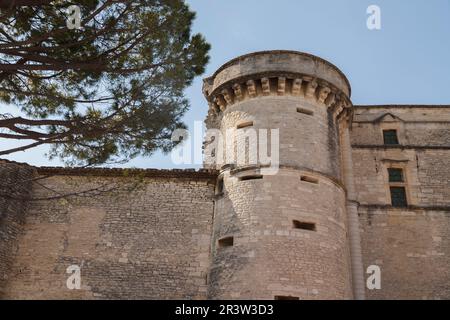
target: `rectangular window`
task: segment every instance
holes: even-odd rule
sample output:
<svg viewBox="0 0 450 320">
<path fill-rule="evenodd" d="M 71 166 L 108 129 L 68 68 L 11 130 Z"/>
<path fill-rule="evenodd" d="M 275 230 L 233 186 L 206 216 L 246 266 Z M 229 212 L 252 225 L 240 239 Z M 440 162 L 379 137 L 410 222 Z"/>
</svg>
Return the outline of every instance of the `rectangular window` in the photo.
<svg viewBox="0 0 450 320">
<path fill-rule="evenodd" d="M 299 229 L 307 230 L 312 231 L 316 231 L 316 225 L 313 223 L 306 222 L 302 222 L 297 220 L 293 220 L 293 224 L 294 228 Z"/>
<path fill-rule="evenodd" d="M 307 182 L 315 184 L 318 184 L 319 180 L 316 178 L 315 178 L 308 176 L 301 176 L 301 181 Z"/>
<path fill-rule="evenodd" d="M 254 180 L 263 179 L 263 175 L 251 175 L 247 176 L 241 177 L 240 176 L 239 181 L 243 181 Z"/>
<path fill-rule="evenodd" d="M 219 248 L 230 247 L 234 245 L 234 238 L 232 237 L 224 237 L 226 238 L 219 239 L 218 242 L 218 246 Z"/>
<path fill-rule="evenodd" d="M 407 207 L 407 203 L 406 192 L 405 187 L 390 187 L 391 198 L 391 202 L 393 207 Z"/>
<path fill-rule="evenodd" d="M 246 121 L 248 122 L 244 122 L 237 125 L 237 129 L 240 129 L 253 126 L 253 121 Z"/>
<path fill-rule="evenodd" d="M 402 182 L 404 181 L 403 174 L 403 170 L 399 168 L 388 168 L 389 178 L 389 182 Z"/>
<path fill-rule="evenodd" d="M 297 112 L 300 113 L 312 116 L 314 113 L 315 112 L 302 108 L 297 108 Z"/>
<path fill-rule="evenodd" d="M 216 194 L 218 196 L 223 195 L 224 191 L 224 182 L 223 177 L 222 177 L 218 179 L 215 191 L 215 196 Z"/>
<path fill-rule="evenodd" d="M 275 296 L 274 299 L 277 300 L 299 300 L 299 297 L 291 296 Z"/>
<path fill-rule="evenodd" d="M 398 145 L 399 143 L 396 130 L 383 130 L 383 134 L 384 142 L 385 145 Z"/>
</svg>

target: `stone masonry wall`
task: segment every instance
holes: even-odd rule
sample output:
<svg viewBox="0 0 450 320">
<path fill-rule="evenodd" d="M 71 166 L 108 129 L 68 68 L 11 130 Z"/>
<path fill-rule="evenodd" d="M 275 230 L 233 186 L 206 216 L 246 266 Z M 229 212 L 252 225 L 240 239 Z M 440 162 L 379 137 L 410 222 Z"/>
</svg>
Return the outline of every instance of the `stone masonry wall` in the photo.
<svg viewBox="0 0 450 320">
<path fill-rule="evenodd" d="M 329 174 L 338 178 L 337 165 L 328 163 L 327 139 L 320 140 L 324 145 L 312 148 L 308 160 L 293 168 L 300 160 L 292 150 L 301 139 L 286 140 L 283 131 L 280 155 L 288 165 L 281 167 L 278 176 L 268 176 L 258 180 L 238 181 L 245 171 L 233 173 L 234 177 L 225 177 L 224 196 L 214 196 L 216 175 L 174 171 L 170 174 L 152 173 L 129 177 L 124 170 L 109 172 L 38 168 L 0 160 L 0 299 L 149 299 L 272 298 L 276 296 L 295 296 L 308 299 L 352 298 L 351 287 L 344 190 Z M 377 265 L 381 268 L 381 290 L 366 290 L 367 299 L 450 299 L 450 112 L 448 107 L 395 107 L 356 107 L 351 133 L 354 182 L 357 196 L 364 266 Z M 395 208 L 391 206 L 387 168 L 403 168 L 408 204 L 407 208 Z M 81 266 L 81 290 L 69 290 L 66 285 L 69 275 L 65 270 L 72 265 Z M 382 129 L 397 129 L 400 146 L 383 146 Z M 315 231 L 293 229 L 293 219 L 318 224 Z M 300 120 L 307 130 L 312 124 L 292 116 L 285 122 L 278 115 L 273 118 L 282 126 Z M 218 238 L 234 236 L 234 246 L 221 248 L 217 247 Z M 301 174 L 318 178 L 318 184 L 311 184 L 301 180 Z M 38 175 L 51 177 L 30 183 Z M 245 117 L 259 126 L 258 117 Z M 325 122 L 317 122 L 329 136 Z M 68 198 L 59 198 L 58 194 L 77 194 Z M 321 152 L 325 155 L 314 162 L 313 157 Z M 79 192 L 93 189 L 89 194 Z"/>
<path fill-rule="evenodd" d="M 204 80 L 203 91 L 210 107 L 207 123 L 208 128 L 219 129 L 224 137 L 230 131 L 235 131 L 236 139 L 227 139 L 228 155 L 255 157 L 252 162 L 226 160 L 215 167 L 220 170 L 218 193 L 215 209 L 212 259 L 208 297 L 214 299 L 349 299 L 353 297 L 350 270 L 345 191 L 341 176 L 339 140 L 336 123 L 338 116 L 351 107 L 349 82 L 336 67 L 325 61 L 307 54 L 289 51 L 266 51 L 242 56 L 232 60 L 221 67 L 210 77 Z M 267 170 L 266 151 L 276 145 L 275 152 L 270 151 L 271 159 L 279 151 L 279 170 Z M 259 149 L 246 148 L 246 139 L 259 143 Z M 221 159 L 220 154 L 214 150 L 208 150 L 211 158 Z M 263 138 L 267 129 L 271 129 L 270 145 Z M 208 140 L 208 146 L 220 145 L 218 139 Z M 276 139 L 274 132 L 279 134 L 279 145 Z"/>
<path fill-rule="evenodd" d="M 341 188 L 325 177 L 316 175 L 320 183 L 314 184 L 300 181 L 300 175 L 305 173 L 290 169 L 280 169 L 277 175 L 268 175 L 258 180 L 241 181 L 235 176 L 225 178 L 225 194 L 217 199 L 214 223 L 213 243 L 214 255 L 211 267 L 209 298 L 218 299 L 272 299 L 276 296 L 289 296 L 304 299 L 352 299 L 349 259 L 346 232 L 345 196 Z M 316 230 L 312 231 L 293 228 L 293 219 L 316 224 Z M 234 246 L 222 248 L 218 246 L 218 240 L 227 236 L 234 236 Z M 249 171 L 243 171 L 242 176 L 248 175 Z"/>
<path fill-rule="evenodd" d="M 12 265 L 18 248 L 17 247 L 18 240 L 22 232 L 25 219 L 25 215 L 27 204 L 25 198 L 29 195 L 31 191 L 29 179 L 32 178 L 33 168 L 29 166 L 7 162 L 0 160 L 0 297 L 2 296 L 3 288 L 11 275 L 10 270 Z"/>
<path fill-rule="evenodd" d="M 359 211 L 362 234 L 363 260 L 365 269 L 371 265 L 378 265 L 381 269 L 381 290 L 366 290 L 367 299 L 450 299 L 450 211 L 395 209 L 380 209 L 368 207 L 360 207 Z"/>
<path fill-rule="evenodd" d="M 352 145 L 383 145 L 382 129 L 396 129 L 398 132 L 399 143 L 405 146 L 450 146 L 450 107 L 446 106 L 432 106 L 426 107 L 414 106 L 386 107 L 375 106 L 371 107 L 356 107 L 354 111 L 354 117 L 352 127 Z"/>
<path fill-rule="evenodd" d="M 450 136 L 450 108 L 440 107 L 426 108 L 393 107 L 379 108 L 356 107 L 352 133 L 354 174 L 358 199 L 364 266 L 377 265 L 381 267 L 381 290 L 366 290 L 367 299 L 450 299 L 450 293 Z M 393 208 L 391 204 L 387 169 L 391 167 L 403 169 L 408 203 L 408 208 Z M 397 129 L 400 146 L 383 146 L 382 129 Z"/>
<path fill-rule="evenodd" d="M 46 187 L 34 186 L 33 198 L 44 198 L 56 195 L 48 187 L 60 193 L 71 193 L 106 185 L 103 189 L 114 189 L 110 192 L 97 194 L 93 197 L 82 195 L 65 199 L 34 201 L 27 214 L 23 234 L 17 245 L 17 256 L 9 271 L 8 283 L 4 284 L 3 298 L 28 299 L 200 299 L 206 298 L 206 277 L 208 272 L 213 206 L 213 184 L 206 179 L 144 178 L 131 193 L 128 188 L 135 184 L 135 178 L 72 176 L 56 176 L 42 181 Z M 65 286 L 68 276 L 66 269 L 71 265 L 81 266 L 81 290 L 70 290 Z"/>
</svg>

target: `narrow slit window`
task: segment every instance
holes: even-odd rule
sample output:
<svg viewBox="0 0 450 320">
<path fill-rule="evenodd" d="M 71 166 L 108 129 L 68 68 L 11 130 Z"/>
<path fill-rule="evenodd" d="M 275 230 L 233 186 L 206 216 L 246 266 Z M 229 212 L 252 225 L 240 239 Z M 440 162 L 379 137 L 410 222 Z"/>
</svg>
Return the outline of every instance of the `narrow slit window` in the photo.
<svg viewBox="0 0 450 320">
<path fill-rule="evenodd" d="M 253 121 L 246 121 L 248 122 L 244 122 L 237 125 L 237 129 L 240 129 L 253 126 Z"/>
<path fill-rule="evenodd" d="M 309 183 L 318 184 L 319 180 L 316 178 L 315 178 L 308 176 L 301 176 L 301 181 L 307 182 Z"/>
<path fill-rule="evenodd" d="M 393 207 L 407 207 L 407 203 L 406 192 L 405 187 L 390 187 L 391 198 L 391 202 Z"/>
<path fill-rule="evenodd" d="M 315 113 L 314 112 L 310 110 L 302 108 L 297 108 L 297 112 L 300 113 L 305 114 L 311 116 Z"/>
<path fill-rule="evenodd" d="M 291 296 L 275 296 L 274 299 L 277 300 L 299 300 L 299 297 Z"/>
<path fill-rule="evenodd" d="M 312 231 L 316 231 L 316 224 L 314 223 L 298 221 L 299 220 L 293 220 L 293 225 L 295 229 L 299 229 Z"/>
<path fill-rule="evenodd" d="M 221 248 L 230 247 L 234 245 L 234 238 L 232 237 L 224 237 L 226 238 L 219 239 L 218 242 L 218 247 Z"/>
<path fill-rule="evenodd" d="M 404 182 L 403 171 L 402 169 L 398 168 L 388 168 L 389 180 L 389 182 Z"/>
<path fill-rule="evenodd" d="M 397 130 L 383 130 L 383 134 L 384 144 L 387 145 L 398 145 L 399 143 L 397 134 Z"/>
<path fill-rule="evenodd" d="M 241 177 L 240 176 L 239 181 L 241 181 L 256 180 L 263 179 L 263 176 L 261 175 L 251 175 L 247 176 Z"/>
<path fill-rule="evenodd" d="M 217 182 L 215 193 L 215 195 L 223 195 L 224 191 L 224 182 L 223 178 L 219 178 Z"/>
</svg>

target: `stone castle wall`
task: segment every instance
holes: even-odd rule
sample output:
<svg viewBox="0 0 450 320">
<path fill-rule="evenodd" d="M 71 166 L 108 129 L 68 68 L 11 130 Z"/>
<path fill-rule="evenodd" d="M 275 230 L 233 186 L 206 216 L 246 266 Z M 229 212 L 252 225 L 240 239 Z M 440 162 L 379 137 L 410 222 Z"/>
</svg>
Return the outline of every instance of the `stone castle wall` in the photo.
<svg viewBox="0 0 450 320">
<path fill-rule="evenodd" d="M 406 106 L 386 107 L 356 107 L 352 131 L 354 174 L 358 198 L 364 266 L 379 265 L 382 273 L 382 290 L 366 290 L 368 299 L 448 299 L 450 295 L 450 119 L 450 108 L 443 106 L 416 107 Z M 390 198 L 387 167 L 402 168 L 405 174 L 408 208 L 393 208 L 390 204 Z M 397 129 L 400 146 L 383 146 L 382 129 Z"/>
<path fill-rule="evenodd" d="M 325 178 L 320 178 L 318 185 L 305 182 L 299 183 L 302 172 L 290 169 L 283 169 L 275 176 L 267 175 L 258 180 L 239 181 L 239 176 L 244 177 L 250 173 L 246 171 L 237 176 L 230 176 L 227 172 L 224 178 L 226 193 L 216 201 L 216 210 L 214 222 L 213 245 L 214 252 L 211 268 L 211 283 L 209 289 L 209 297 L 225 299 L 274 299 L 274 297 L 297 297 L 303 299 L 344 299 L 352 296 L 349 269 L 349 256 L 346 234 L 345 198 L 339 186 Z M 296 229 L 293 224 L 294 220 L 313 223 L 317 226 L 315 231 Z M 217 240 L 228 236 L 234 236 L 234 245 L 230 247 L 220 248 Z M 316 205 L 319 197 L 322 205 Z"/>
<path fill-rule="evenodd" d="M 73 193 L 100 187 L 104 191 L 96 194 L 81 194 L 75 197 L 31 202 L 26 216 L 21 237 L 13 242 L 16 254 L 13 263 L 0 264 L 2 272 L 7 270 L 8 278 L 2 285 L 3 293 L 1 298 L 28 299 L 178 299 L 206 299 L 206 285 L 209 262 L 210 241 L 213 207 L 213 185 L 210 174 L 192 178 L 192 172 L 173 172 L 166 178 L 162 172 L 141 178 L 107 177 L 112 173 L 97 176 L 98 172 L 94 170 L 80 176 L 75 173 L 71 176 L 57 174 L 45 180 L 45 189 L 36 183 L 33 187 L 33 199 L 39 199 L 56 196 L 49 188 L 61 193 Z M 73 264 L 81 267 L 81 290 L 67 290 L 66 281 L 70 275 L 65 270 Z M 54 175 L 51 170 L 45 174 Z"/>
<path fill-rule="evenodd" d="M 270 299 L 274 296 L 300 296 L 307 299 L 340 297 L 351 294 L 344 291 L 349 265 L 344 263 L 332 274 L 335 291 L 328 289 L 329 272 L 307 262 L 315 259 L 319 265 L 331 265 L 344 251 L 327 251 L 333 245 L 326 239 L 333 239 L 336 245 L 346 240 L 340 230 L 345 227 L 345 212 L 333 217 L 320 213 L 331 211 L 345 199 L 329 197 L 318 202 L 313 192 L 317 188 L 340 189 L 333 183 L 322 180 L 319 186 L 305 182 L 287 190 L 286 185 L 296 184 L 302 174 L 312 173 L 286 167 L 279 172 L 281 181 L 268 176 L 261 180 L 239 181 L 239 175 L 252 173 L 241 171 L 233 178 L 224 178 L 227 197 L 215 196 L 216 174 L 180 171 L 146 173 L 133 191 L 126 189 L 136 181 L 116 172 L 43 169 L 2 161 L 0 165 L 0 190 L 4 196 L 0 200 L 0 298 L 67 298 L 86 299 L 107 298 L 170 299 L 204 299 L 214 297 L 238 298 L 249 297 Z M 357 196 L 364 269 L 371 265 L 379 265 L 382 273 L 382 290 L 366 290 L 367 299 L 448 299 L 450 295 L 450 184 L 448 127 L 444 122 L 449 110 L 443 107 L 404 108 L 398 107 L 356 107 L 351 131 L 354 181 Z M 393 208 L 390 204 L 387 169 L 391 166 L 404 168 L 406 174 L 408 201 L 408 208 Z M 56 194 L 40 184 L 62 193 L 72 193 L 101 185 L 114 187 L 112 191 L 93 196 L 26 202 L 27 197 L 45 198 Z M 72 264 L 81 265 L 82 290 L 68 290 L 66 268 Z M 383 146 L 382 128 L 397 128 L 401 146 Z M 291 229 L 293 219 L 317 222 L 317 232 Z M 216 248 L 218 238 L 235 234 L 235 248 Z M 246 291 L 236 291 L 236 285 L 244 278 L 252 280 Z M 264 208 L 273 207 L 274 203 L 282 209 L 265 214 Z M 442 136 L 428 145 L 424 132 L 429 136 Z M 28 183 L 40 175 L 50 175 L 51 178 Z M 308 271 L 300 272 L 289 267 L 290 263 Z M 291 285 L 296 282 L 306 284 L 302 287 Z M 412 120 L 423 119 L 414 127 Z M 287 250 L 294 255 L 279 254 Z"/>
<path fill-rule="evenodd" d="M 227 163 L 210 165 L 219 156 L 212 139 L 205 141 L 205 166 L 216 170 L 142 170 L 38 168 L 0 160 L 0 299 L 274 299 L 342 299 L 363 298 L 374 299 L 450 299 L 450 106 L 353 106 L 350 100 L 351 90 L 347 79 L 335 66 L 317 57 L 292 51 L 271 51 L 245 55 L 226 63 L 212 77 L 205 79 L 204 94 L 210 106 L 206 125 L 225 134 L 231 127 L 244 137 L 248 129 L 279 129 L 279 169 L 277 175 L 265 174 L 264 166 Z M 388 168 L 403 169 L 408 206 L 399 209 L 392 206 Z M 381 290 L 365 290 L 366 268 L 374 264 L 381 268 Z M 69 275 L 65 270 L 73 264 L 81 267 L 81 290 L 69 290 L 66 285 Z M 385 145 L 382 130 L 397 130 L 399 145 Z M 230 146 L 233 153 L 243 149 L 244 142 L 239 139 Z"/>
<path fill-rule="evenodd" d="M 0 160 L 0 298 L 9 279 L 15 276 L 12 272 L 12 266 L 16 258 L 18 247 L 18 242 L 22 235 L 24 230 L 25 218 L 27 207 L 27 202 L 23 199 L 28 197 L 32 191 L 30 187 L 34 169 L 30 166 L 7 162 Z"/>
</svg>

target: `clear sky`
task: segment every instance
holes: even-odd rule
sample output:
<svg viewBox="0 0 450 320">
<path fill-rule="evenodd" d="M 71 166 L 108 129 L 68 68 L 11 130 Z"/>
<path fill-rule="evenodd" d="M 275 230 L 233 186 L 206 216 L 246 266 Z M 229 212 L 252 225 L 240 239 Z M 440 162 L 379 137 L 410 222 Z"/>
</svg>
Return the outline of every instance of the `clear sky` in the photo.
<svg viewBox="0 0 450 320">
<path fill-rule="evenodd" d="M 444 0 L 306 0 L 189 0 L 190 7 L 198 13 L 193 32 L 201 32 L 212 45 L 211 58 L 205 76 L 212 74 L 221 65 L 234 57 L 254 51 L 280 49 L 304 51 L 324 58 L 339 67 L 347 76 L 352 86 L 352 100 L 354 104 L 450 104 L 450 0 Z M 191 129 L 195 121 L 203 121 L 207 112 L 207 105 L 201 93 L 202 79 L 198 78 L 186 92 L 191 104 L 191 110 L 186 114 L 185 122 Z M 137 158 L 123 167 L 161 168 L 199 167 L 199 165 L 176 166 L 169 157 L 158 153 L 149 158 Z M 46 147 L 12 155 L 8 159 L 39 165 L 61 165 L 58 161 L 48 161 L 44 156 Z M 365 12 L 370 5 L 378 5 L 381 10 L 381 30 L 369 30 L 365 24 L 369 15 Z M 1 139 L 2 149 L 8 146 Z"/>
</svg>

